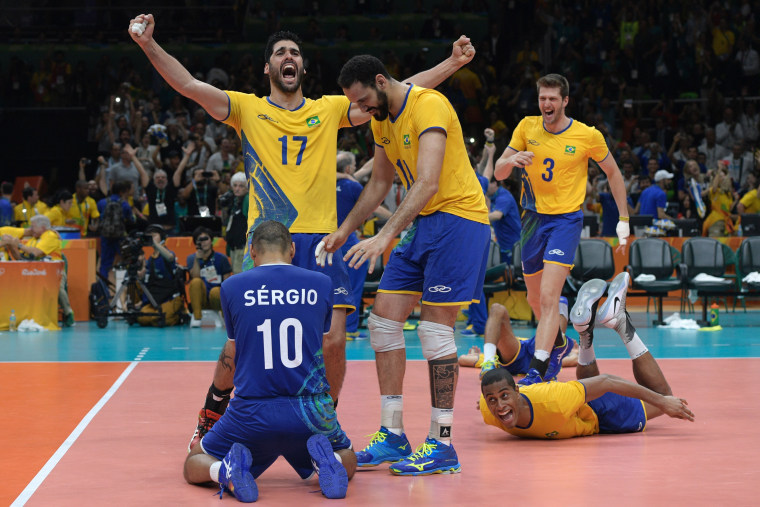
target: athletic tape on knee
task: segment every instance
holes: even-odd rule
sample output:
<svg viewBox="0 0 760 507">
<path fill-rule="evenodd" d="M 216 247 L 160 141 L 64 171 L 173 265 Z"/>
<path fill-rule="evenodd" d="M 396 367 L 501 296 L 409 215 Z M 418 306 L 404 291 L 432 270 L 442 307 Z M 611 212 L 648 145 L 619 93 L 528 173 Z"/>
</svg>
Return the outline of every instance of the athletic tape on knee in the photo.
<svg viewBox="0 0 760 507">
<path fill-rule="evenodd" d="M 404 323 L 395 321 L 377 316 L 372 312 L 368 319 L 367 326 L 370 332 L 370 342 L 373 349 L 377 352 L 387 352 L 405 348 L 405 342 L 403 332 L 403 327 Z"/>
<path fill-rule="evenodd" d="M 423 355 L 428 360 L 433 360 L 453 354 L 457 352 L 454 336 L 454 331 L 452 327 L 428 321 L 420 321 L 417 332 L 421 342 Z"/>
</svg>

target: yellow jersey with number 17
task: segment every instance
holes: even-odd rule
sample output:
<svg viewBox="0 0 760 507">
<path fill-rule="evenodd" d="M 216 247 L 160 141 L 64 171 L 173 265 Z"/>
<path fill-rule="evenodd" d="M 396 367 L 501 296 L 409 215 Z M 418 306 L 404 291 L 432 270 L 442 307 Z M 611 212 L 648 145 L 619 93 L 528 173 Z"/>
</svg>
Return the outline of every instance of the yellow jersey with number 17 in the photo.
<svg viewBox="0 0 760 507">
<path fill-rule="evenodd" d="M 407 189 L 417 180 L 419 137 L 428 130 L 435 129 L 442 130 L 446 136 L 445 154 L 439 180 L 439 189 L 419 213 L 424 216 L 441 211 L 480 223 L 489 224 L 487 208 L 481 186 L 469 161 L 460 124 L 456 113 L 446 98 L 437 91 L 410 85 L 404 103 L 394 120 L 390 117 L 383 121 L 372 120 L 372 129 L 376 145 L 383 149 Z"/>
<path fill-rule="evenodd" d="M 335 182 L 335 162 L 337 154 L 337 133 L 339 128 L 352 126 L 348 114 L 350 103 L 346 96 L 324 96 L 317 100 L 304 99 L 300 106 L 292 110 L 284 109 L 265 97 L 226 90 L 230 101 L 229 114 L 224 123 L 233 127 L 241 139 L 245 170 L 249 187 L 248 231 L 252 230 L 263 221 L 274 220 L 285 224 L 292 233 L 331 233 L 337 229 L 337 216 Z"/>
<path fill-rule="evenodd" d="M 602 135 L 597 129 L 571 119 L 568 127 L 557 133 L 552 133 L 545 130 L 542 116 L 532 116 L 523 118 L 514 131 L 509 147 L 517 151 L 529 151 L 534 153 L 532 164 L 523 168 L 521 172 L 522 185 L 521 208 L 544 214 L 561 214 L 575 212 L 579 210 L 585 198 L 589 158 L 597 162 L 603 161 L 609 154 L 609 150 Z"/>
</svg>

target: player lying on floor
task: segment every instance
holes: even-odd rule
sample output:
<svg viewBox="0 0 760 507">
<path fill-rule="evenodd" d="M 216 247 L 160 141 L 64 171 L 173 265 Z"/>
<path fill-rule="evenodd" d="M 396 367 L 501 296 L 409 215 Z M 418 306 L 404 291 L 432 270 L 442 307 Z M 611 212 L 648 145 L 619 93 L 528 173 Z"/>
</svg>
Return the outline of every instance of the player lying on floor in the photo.
<svg viewBox="0 0 760 507">
<path fill-rule="evenodd" d="M 557 439 L 605 433 L 631 433 L 643 431 L 648 420 L 663 415 L 693 421 L 695 416 L 688 407 L 686 400 L 672 396 L 672 391 L 657 363 L 635 331 L 625 307 L 625 299 L 629 278 L 628 273 L 620 273 L 610 285 L 607 300 L 596 313 L 598 302 L 604 293 L 606 283 L 598 278 L 583 285 L 569 317 L 579 334 L 580 349 L 576 375 L 579 380 L 567 382 L 548 382 L 518 387 L 507 369 L 499 367 L 488 370 L 482 375 L 479 406 L 485 422 L 517 436 L 532 438 Z M 636 383 L 608 374 L 600 374 L 593 348 L 593 329 L 597 323 L 616 330 L 623 340 L 631 358 Z"/>
<path fill-rule="evenodd" d="M 527 373 L 535 347 L 535 335 L 531 338 L 517 337 L 512 329 L 509 313 L 506 307 L 498 303 L 491 305 L 485 328 L 483 354 L 477 346 L 471 347 L 468 353 L 459 356 L 459 365 L 467 367 L 482 367 L 481 376 L 484 372 L 499 366 L 503 366 L 513 375 L 523 375 Z M 546 376 L 547 380 L 554 380 L 562 367 L 571 367 L 577 365 L 578 349 L 573 339 L 565 337 L 568 321 L 568 305 L 566 297 L 561 297 L 559 303 L 560 323 L 563 339 L 562 343 L 556 343 L 550 355 L 550 361 Z"/>
</svg>

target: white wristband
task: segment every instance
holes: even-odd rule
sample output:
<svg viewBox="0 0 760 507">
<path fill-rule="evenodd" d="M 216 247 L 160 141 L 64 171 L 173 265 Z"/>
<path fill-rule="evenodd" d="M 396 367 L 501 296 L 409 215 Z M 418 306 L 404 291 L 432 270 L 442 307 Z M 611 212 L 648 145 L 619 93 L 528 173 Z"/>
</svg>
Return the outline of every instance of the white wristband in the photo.
<svg viewBox="0 0 760 507">
<path fill-rule="evenodd" d="M 616 227 L 616 232 L 619 239 L 620 245 L 626 245 L 628 236 L 630 235 L 630 231 L 629 222 L 625 221 L 619 221 Z"/>
</svg>

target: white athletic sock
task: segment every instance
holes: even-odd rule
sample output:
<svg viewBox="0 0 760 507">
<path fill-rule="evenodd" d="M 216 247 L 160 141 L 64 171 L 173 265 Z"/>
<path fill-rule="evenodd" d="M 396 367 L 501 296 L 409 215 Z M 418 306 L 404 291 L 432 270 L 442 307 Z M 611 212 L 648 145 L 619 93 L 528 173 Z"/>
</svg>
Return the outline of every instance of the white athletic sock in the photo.
<svg viewBox="0 0 760 507">
<path fill-rule="evenodd" d="M 633 338 L 627 342 L 624 342 L 630 357 L 633 360 L 639 357 L 648 352 L 648 349 L 642 341 L 639 336 L 635 331 L 633 334 Z"/>
<path fill-rule="evenodd" d="M 210 470 L 209 471 L 211 480 L 217 483 L 219 483 L 219 473 L 222 463 L 221 461 L 217 461 L 210 466 Z"/>
<path fill-rule="evenodd" d="M 534 351 L 534 357 L 540 361 L 544 361 L 548 360 L 550 356 L 550 352 L 538 349 Z"/>
<path fill-rule="evenodd" d="M 431 407 L 431 422 L 429 434 L 429 438 L 434 439 L 446 445 L 451 445 L 451 433 L 453 422 L 453 409 L 447 409 Z"/>
<path fill-rule="evenodd" d="M 385 427 L 391 432 L 400 436 L 403 432 L 403 395 L 381 395 L 381 425 Z"/>
<path fill-rule="evenodd" d="M 497 349 L 496 344 L 490 343 L 485 343 L 483 351 L 484 357 L 484 362 L 492 359 L 496 357 Z"/>
<path fill-rule="evenodd" d="M 579 365 L 584 366 L 590 365 L 596 361 L 595 352 L 592 346 L 587 348 L 579 347 L 579 352 L 578 361 Z"/>
</svg>

